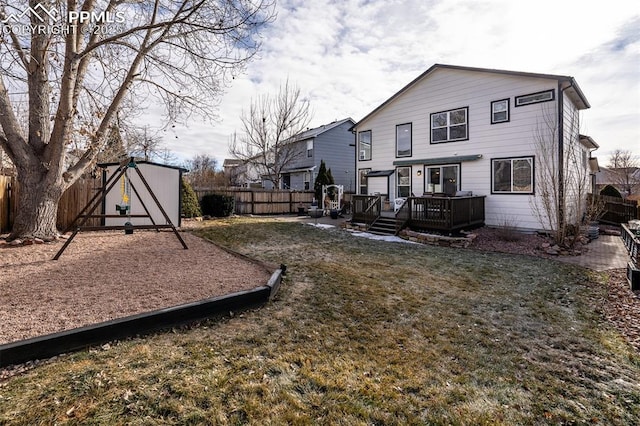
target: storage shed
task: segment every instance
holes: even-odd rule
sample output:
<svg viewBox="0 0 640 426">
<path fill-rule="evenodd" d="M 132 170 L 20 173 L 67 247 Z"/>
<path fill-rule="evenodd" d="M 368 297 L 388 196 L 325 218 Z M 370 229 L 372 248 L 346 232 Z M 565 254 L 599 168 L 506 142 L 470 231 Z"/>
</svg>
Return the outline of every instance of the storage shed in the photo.
<svg viewBox="0 0 640 426">
<path fill-rule="evenodd" d="M 166 221 L 161 211 L 154 200 L 154 195 L 174 226 L 179 227 L 181 223 L 181 178 L 186 169 L 147 161 L 138 161 L 130 164 L 125 173 L 106 195 L 101 214 L 112 215 L 121 214 L 122 218 L 105 217 L 101 225 L 112 226 L 124 225 L 126 221 L 136 226 L 143 225 L 154 225 L 149 217 L 134 217 L 138 215 L 147 215 L 146 209 L 156 225 L 167 225 Z M 115 172 L 117 175 L 120 164 L 116 163 L 99 164 L 103 169 L 103 182 L 106 182 Z M 149 186 L 149 190 L 136 172 L 135 167 L 139 170 Z"/>
</svg>

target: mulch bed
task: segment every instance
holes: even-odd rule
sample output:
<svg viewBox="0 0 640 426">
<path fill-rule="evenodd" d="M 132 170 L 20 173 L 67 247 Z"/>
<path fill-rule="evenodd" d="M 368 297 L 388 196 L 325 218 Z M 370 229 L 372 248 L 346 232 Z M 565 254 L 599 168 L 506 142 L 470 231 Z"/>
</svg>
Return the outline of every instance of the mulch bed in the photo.
<svg viewBox="0 0 640 426">
<path fill-rule="evenodd" d="M 608 290 L 608 296 L 604 308 L 604 312 L 605 316 L 636 350 L 640 352 L 640 291 L 634 292 L 630 290 L 629 284 L 626 278 L 626 269 L 617 269 L 609 271 Z"/>
</svg>

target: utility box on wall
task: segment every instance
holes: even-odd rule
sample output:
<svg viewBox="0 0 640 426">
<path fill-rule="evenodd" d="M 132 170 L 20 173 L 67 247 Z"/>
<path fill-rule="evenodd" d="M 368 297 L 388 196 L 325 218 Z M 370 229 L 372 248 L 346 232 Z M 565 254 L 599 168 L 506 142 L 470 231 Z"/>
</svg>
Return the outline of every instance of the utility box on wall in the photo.
<svg viewBox="0 0 640 426">
<path fill-rule="evenodd" d="M 146 161 L 132 163 L 132 167 L 128 167 L 125 173 L 106 195 L 102 209 L 102 213 L 108 215 L 118 215 L 122 217 L 105 217 L 103 225 L 109 226 L 121 226 L 128 222 L 134 225 L 153 225 L 151 218 L 129 217 L 137 215 L 148 215 L 145 206 L 156 225 L 164 225 L 168 223 L 153 198 L 154 195 L 175 227 L 181 226 L 181 177 L 185 169 Z M 100 164 L 103 169 L 103 182 L 107 181 L 114 173 L 118 173 L 119 163 Z M 150 187 L 151 193 L 147 188 L 138 174 L 138 169 Z"/>
</svg>

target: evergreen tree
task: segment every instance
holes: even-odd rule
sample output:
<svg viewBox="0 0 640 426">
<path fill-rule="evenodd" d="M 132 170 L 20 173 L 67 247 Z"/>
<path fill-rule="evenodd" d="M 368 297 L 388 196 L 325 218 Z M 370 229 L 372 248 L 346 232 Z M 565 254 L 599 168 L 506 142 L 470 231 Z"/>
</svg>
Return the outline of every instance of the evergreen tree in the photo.
<svg viewBox="0 0 640 426">
<path fill-rule="evenodd" d="M 190 218 L 200 216 L 202 215 L 201 210 L 197 196 L 191 185 L 183 178 L 181 178 L 181 193 L 182 201 L 181 212 L 184 217 Z"/>
<path fill-rule="evenodd" d="M 314 185 L 315 198 L 316 198 L 321 206 L 324 201 L 322 198 L 322 189 L 323 185 L 327 185 L 330 184 L 329 177 L 326 166 L 324 160 L 321 160 L 319 170 Z"/>
</svg>

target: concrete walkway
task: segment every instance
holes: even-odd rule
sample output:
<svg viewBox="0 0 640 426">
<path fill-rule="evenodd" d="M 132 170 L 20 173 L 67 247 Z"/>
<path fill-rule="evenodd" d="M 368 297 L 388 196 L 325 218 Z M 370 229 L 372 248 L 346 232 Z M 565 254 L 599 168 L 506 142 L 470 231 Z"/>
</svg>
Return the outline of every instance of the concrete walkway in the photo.
<svg viewBox="0 0 640 426">
<path fill-rule="evenodd" d="M 630 259 L 629 255 L 620 236 L 600 235 L 599 237 L 588 244 L 588 251 L 579 256 L 559 256 L 557 260 L 578 265 L 598 271 L 605 271 L 605 270 L 626 268 L 627 264 Z"/>
</svg>

